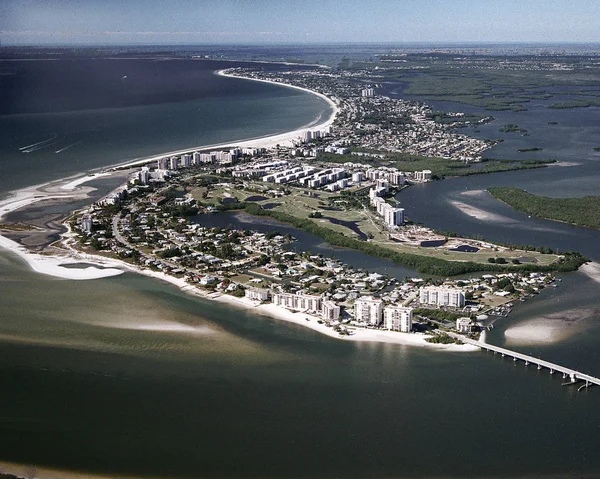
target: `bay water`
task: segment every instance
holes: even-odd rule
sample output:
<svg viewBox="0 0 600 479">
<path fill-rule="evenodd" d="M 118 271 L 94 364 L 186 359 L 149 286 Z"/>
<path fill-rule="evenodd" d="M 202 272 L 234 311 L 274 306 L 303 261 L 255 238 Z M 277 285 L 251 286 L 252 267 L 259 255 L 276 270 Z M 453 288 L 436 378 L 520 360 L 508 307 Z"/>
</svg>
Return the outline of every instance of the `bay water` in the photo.
<svg viewBox="0 0 600 479">
<path fill-rule="evenodd" d="M 11 254 L 0 253 L 0 462 L 32 465 L 32 475 L 38 467 L 114 476 L 155 477 L 543 477 L 600 475 L 600 419 L 597 389 L 580 392 L 561 384 L 561 378 L 491 354 L 432 351 L 404 345 L 343 342 L 294 325 L 184 294 L 172 285 L 129 273 L 107 279 L 77 282 L 35 274 Z M 516 307 L 512 316 L 497 322 L 487 339 L 597 375 L 600 371 L 597 283 L 583 273 L 561 275 L 561 284 Z M 470 217 L 451 202 L 456 196 L 472 206 L 518 222 L 506 237 L 577 249 L 595 258 L 594 234 L 579 228 L 570 236 L 553 222 L 532 223 L 540 232 L 527 227 L 529 219 L 499 208 L 497 204 L 472 201 L 475 195 L 459 195 L 464 191 L 481 190 L 490 182 L 534 183 L 560 182 L 576 169 L 551 169 L 454 180 L 408 189 L 399 196 L 412 217 L 436 227 L 444 227 L 442 211 L 455 219 L 453 230 L 502 240 L 502 221 L 492 222 Z M 257 85 L 257 92 L 175 102 L 118 106 L 108 131 L 121 131 L 118 114 L 137 108 L 155 108 L 156 116 L 174 119 L 163 123 L 165 141 L 190 122 L 208 115 L 183 113 L 183 105 L 208 102 L 212 112 L 229 111 L 234 130 L 223 133 L 223 125 L 208 122 L 202 131 L 208 143 L 272 133 L 266 119 L 256 131 L 235 123 L 237 117 L 254 119 L 258 108 L 278 128 L 294 129 L 322 114 L 322 104 L 287 89 Z M 136 124 L 134 115 L 126 135 L 110 154 L 103 156 L 102 141 L 86 140 L 63 153 L 90 145 L 88 154 L 66 159 L 46 147 L 24 155 L 19 149 L 47 137 L 15 125 L 10 146 L 3 140 L 2 177 L 4 190 L 128 159 L 171 149 Z M 290 230 L 298 239 L 295 248 L 337 255 L 352 265 L 402 276 L 413 274 L 383 261 L 328 247 L 317 238 Z M 246 228 L 250 219 L 235 215 L 205 221 L 225 221 Z M 24 157 L 40 159 L 24 167 Z M 250 82 L 231 80 L 242 89 Z M 193 147 L 197 130 L 187 138 Z M 189 120 L 178 124 L 177 112 Z M 183 147 L 173 139 L 173 150 Z"/>
</svg>

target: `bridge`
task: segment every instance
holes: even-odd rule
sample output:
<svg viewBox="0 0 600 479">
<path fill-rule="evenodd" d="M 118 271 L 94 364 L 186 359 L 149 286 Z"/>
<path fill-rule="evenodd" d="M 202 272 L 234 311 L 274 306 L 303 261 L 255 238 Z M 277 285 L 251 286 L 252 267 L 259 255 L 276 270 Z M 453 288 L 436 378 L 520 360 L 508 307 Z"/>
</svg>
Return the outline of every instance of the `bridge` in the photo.
<svg viewBox="0 0 600 479">
<path fill-rule="evenodd" d="M 455 333 L 447 333 L 448 335 L 465 343 L 470 344 L 485 350 L 493 352 L 495 354 L 500 354 L 504 357 L 511 357 L 515 362 L 521 360 L 527 365 L 531 364 L 536 365 L 538 370 L 545 368 L 549 370 L 551 375 L 557 372 L 562 373 L 564 379 L 570 379 L 562 385 L 569 385 L 584 381 L 584 383 L 577 389 L 580 391 L 593 385 L 600 385 L 600 379 L 560 365 L 524 354 L 500 347 L 477 341 Z"/>
</svg>

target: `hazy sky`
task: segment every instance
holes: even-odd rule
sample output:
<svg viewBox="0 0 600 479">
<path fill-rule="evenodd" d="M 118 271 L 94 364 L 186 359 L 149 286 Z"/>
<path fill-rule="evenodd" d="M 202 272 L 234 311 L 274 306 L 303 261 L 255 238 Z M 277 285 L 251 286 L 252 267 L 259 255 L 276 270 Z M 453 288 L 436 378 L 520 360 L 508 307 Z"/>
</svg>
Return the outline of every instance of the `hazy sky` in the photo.
<svg viewBox="0 0 600 479">
<path fill-rule="evenodd" d="M 0 0 L 0 39 L 3 44 L 43 44 L 52 43 L 99 44 L 289 43 L 352 42 L 600 42 L 600 0 L 317 0 L 25 0 Z"/>
</svg>

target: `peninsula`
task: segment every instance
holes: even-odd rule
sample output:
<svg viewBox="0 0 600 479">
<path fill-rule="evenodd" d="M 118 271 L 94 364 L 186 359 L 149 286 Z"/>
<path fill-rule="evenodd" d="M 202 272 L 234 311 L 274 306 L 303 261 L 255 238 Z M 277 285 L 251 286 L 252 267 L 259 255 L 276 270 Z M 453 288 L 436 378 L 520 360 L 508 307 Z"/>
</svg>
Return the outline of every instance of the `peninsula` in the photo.
<svg viewBox="0 0 600 479">
<path fill-rule="evenodd" d="M 553 272 L 573 270 L 587 260 L 576 253 L 562 255 L 493 244 L 485 241 L 445 236 L 409 221 L 399 191 L 416 183 L 426 183 L 454 172 L 470 174 L 470 164 L 482 162 L 481 153 L 494 143 L 459 134 L 457 128 L 472 121 L 458 114 L 440 119 L 427 105 L 375 95 L 374 88 L 356 83 L 350 75 L 320 70 L 278 73 L 235 69 L 217 74 L 239 76 L 254 81 L 266 81 L 315 92 L 330 103 L 332 114 L 306 127 L 287 134 L 175 152 L 128 163 L 100 174 L 121 175 L 128 182 L 88 207 L 74 213 L 64 222 L 69 231 L 49 249 L 54 255 L 33 255 L 17 242 L 40 233 L 29 225 L 1 224 L 1 244 L 26 258 L 37 271 L 77 279 L 104 277 L 131 270 L 166 280 L 189 292 L 212 300 L 225 301 L 305 326 L 325 334 L 348 340 L 385 341 L 439 347 L 459 347 L 445 331 L 474 334 L 487 323 L 489 315 L 507 315 L 514 301 L 523 300 L 555 282 Z M 281 222 L 312 233 L 333 245 L 355 249 L 436 277 L 431 279 L 395 278 L 364 271 L 308 251 L 293 251 L 294 236 L 276 231 Z M 68 197 L 84 198 L 90 191 L 83 185 L 93 178 L 89 176 L 23 190 L 0 204 L 1 215 L 39 201 L 61 201 Z M 250 228 L 205 226 L 202 219 L 212 215 L 245 214 L 277 221 L 265 233 Z M 472 171 L 479 173 L 545 166 L 546 162 L 494 162 Z M 475 272 L 491 273 L 469 279 L 446 280 L 442 277 Z M 92 263 L 85 269 L 63 267 L 70 262 Z"/>
</svg>

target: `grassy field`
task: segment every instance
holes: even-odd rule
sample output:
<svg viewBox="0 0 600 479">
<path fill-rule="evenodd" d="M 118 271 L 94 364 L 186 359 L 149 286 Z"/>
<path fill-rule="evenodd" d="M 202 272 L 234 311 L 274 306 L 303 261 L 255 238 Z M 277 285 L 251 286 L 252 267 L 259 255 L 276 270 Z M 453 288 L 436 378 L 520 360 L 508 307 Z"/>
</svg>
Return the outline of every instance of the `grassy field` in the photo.
<svg viewBox="0 0 600 479">
<path fill-rule="evenodd" d="M 482 249 L 477 253 L 455 252 L 443 247 L 437 248 L 430 248 L 418 246 L 413 246 L 391 240 L 389 234 L 380 217 L 369 209 L 342 209 L 338 211 L 323 209 L 330 204 L 330 199 L 334 200 L 340 196 L 335 193 L 313 191 L 315 196 L 306 195 L 307 189 L 288 187 L 290 194 L 274 199 L 265 193 L 261 194 L 268 198 L 255 203 L 259 205 L 276 203 L 280 204 L 272 210 L 277 211 L 302 219 L 309 219 L 309 215 L 319 212 L 324 216 L 320 218 L 310 218 L 316 225 L 341 233 L 350 238 L 361 239 L 360 235 L 351 228 L 342 224 L 333 224 L 329 218 L 350 223 L 356 227 L 374 243 L 394 251 L 438 258 L 449 261 L 470 261 L 478 263 L 487 264 L 489 258 L 505 258 L 509 264 L 514 259 L 525 257 L 534 258 L 537 265 L 549 265 L 558 259 L 557 255 L 516 250 L 500 247 L 492 249 Z M 209 198 L 201 201 L 209 200 L 217 205 L 222 195 L 235 196 L 241 201 L 251 196 L 256 196 L 257 192 L 250 192 L 228 187 L 221 186 L 211 190 Z M 263 186 L 262 184 L 250 185 L 257 188 Z"/>
</svg>

